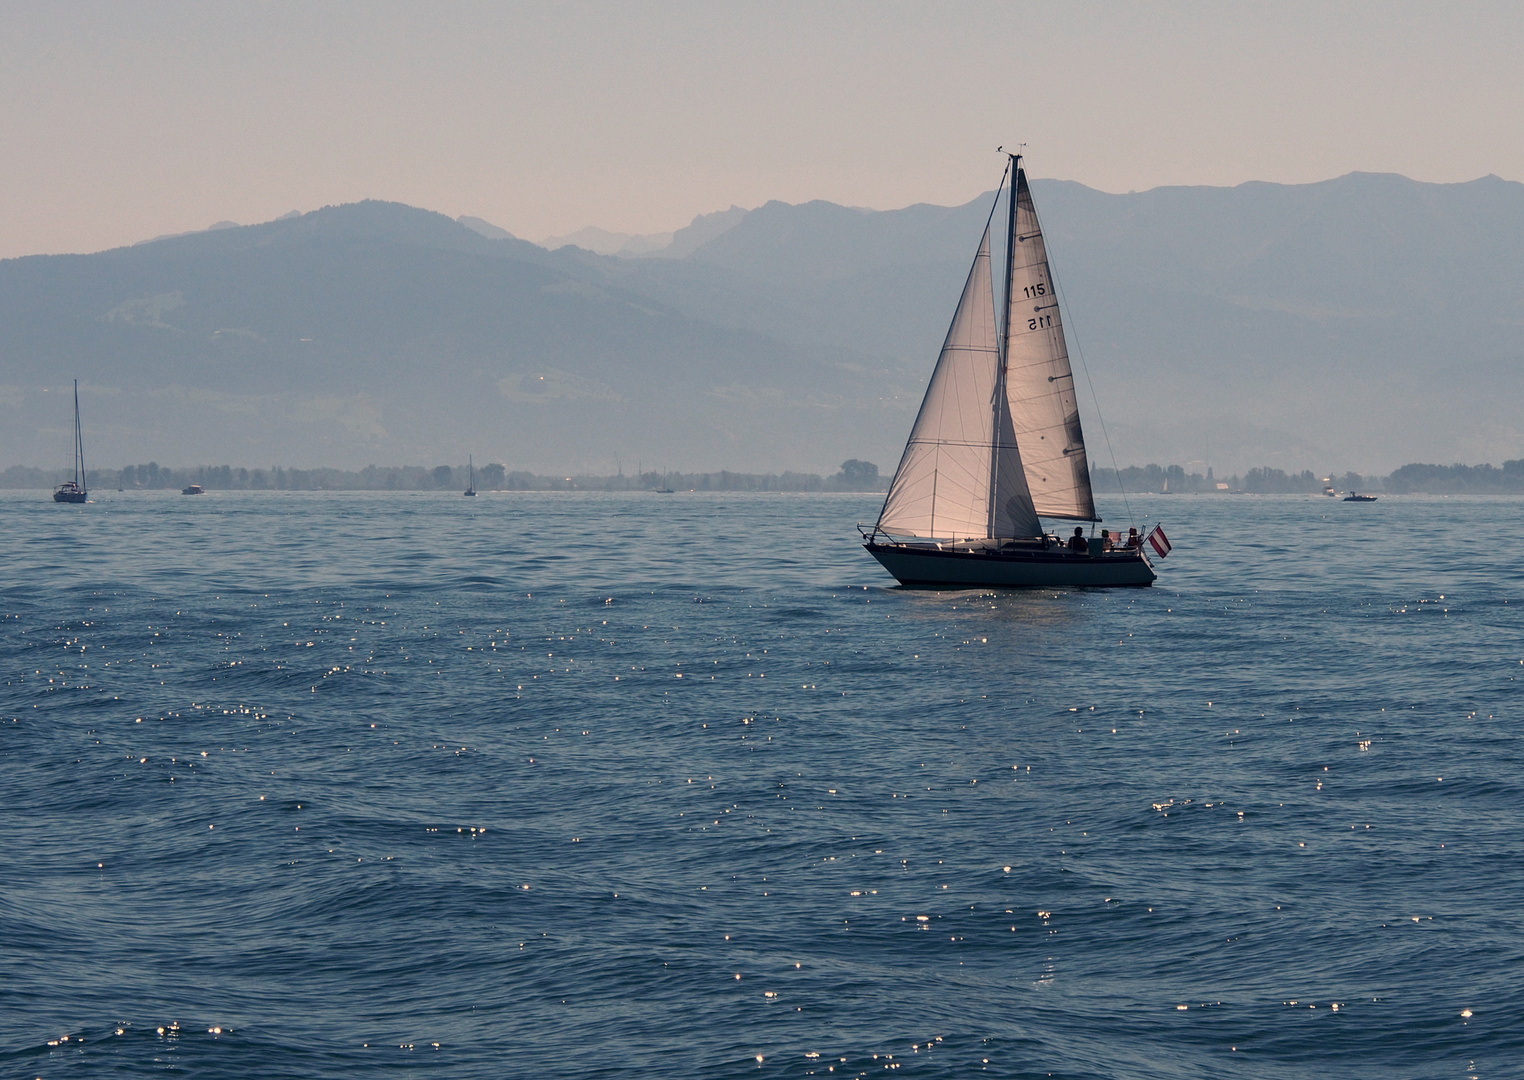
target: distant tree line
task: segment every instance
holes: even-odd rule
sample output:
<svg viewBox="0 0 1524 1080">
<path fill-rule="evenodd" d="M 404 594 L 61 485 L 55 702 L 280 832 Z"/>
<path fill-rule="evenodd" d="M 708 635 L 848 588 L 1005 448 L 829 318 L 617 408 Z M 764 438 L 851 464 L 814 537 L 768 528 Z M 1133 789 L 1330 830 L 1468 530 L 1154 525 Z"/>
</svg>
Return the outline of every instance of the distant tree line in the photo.
<svg viewBox="0 0 1524 1080">
<path fill-rule="evenodd" d="M 91 489 L 180 489 L 195 483 L 208 490 L 395 490 L 400 491 L 465 490 L 469 468 L 461 465 L 369 467 L 360 470 L 232 467 L 228 465 L 173 468 L 151 462 L 114 469 L 89 469 L 88 479 Z M 647 469 L 632 475 L 543 475 L 490 463 L 475 470 L 475 484 L 479 490 L 555 491 L 560 490 L 618 491 L 669 488 L 677 491 L 878 492 L 886 489 L 888 480 L 873 462 L 849 459 L 830 477 L 812 473 L 668 472 Z M 1272 494 L 1321 492 L 1324 478 L 1308 469 L 1296 474 L 1263 466 L 1220 479 L 1208 468 L 1205 475 L 1174 465 L 1149 464 L 1116 470 L 1092 466 L 1092 486 L 1096 492 L 1215 493 L 1222 491 Z M 1385 477 L 1326 473 L 1333 487 L 1342 491 L 1374 489 L 1395 493 L 1524 493 L 1524 459 L 1503 461 L 1503 466 L 1407 464 Z M 69 471 L 13 466 L 0 473 L 0 489 L 51 488 L 71 476 Z"/>
<path fill-rule="evenodd" d="M 1500 469 L 1488 464 L 1472 466 L 1457 464 L 1446 466 L 1423 464 L 1408 464 L 1393 472 L 1385 481 L 1385 490 L 1397 493 L 1424 492 L 1438 494 L 1469 492 L 1484 493 L 1524 493 L 1524 459 L 1505 460 Z"/>
<path fill-rule="evenodd" d="M 1295 474 L 1268 467 L 1252 468 L 1243 474 L 1217 478 L 1209 467 L 1204 475 L 1187 471 L 1180 465 L 1131 466 L 1118 470 L 1092 465 L 1092 488 L 1099 493 L 1135 492 L 1172 493 L 1238 492 L 1260 494 L 1320 493 L 1328 485 L 1341 492 L 1379 490 L 1398 494 L 1415 493 L 1524 493 L 1524 459 L 1505 460 L 1500 468 L 1489 464 L 1461 465 L 1406 464 L 1385 477 L 1364 475 L 1351 471 L 1340 474 L 1333 470 L 1320 474 L 1307 469 Z"/>
<path fill-rule="evenodd" d="M 1149 464 L 1145 466 L 1130 466 L 1119 471 L 1092 465 L 1092 488 L 1101 493 L 1131 492 L 1208 493 L 1230 492 L 1263 494 L 1320 493 L 1325 486 L 1325 475 L 1332 486 L 1347 491 L 1379 486 L 1379 479 L 1350 472 L 1339 475 L 1331 472 L 1320 476 L 1310 470 L 1289 474 L 1282 470 L 1266 467 L 1251 469 L 1241 476 L 1237 474 L 1221 478 L 1216 477 L 1210 467 L 1205 474 L 1187 473 L 1182 466 Z"/>
<path fill-rule="evenodd" d="M 507 490 L 661 490 L 792 492 L 876 492 L 886 490 L 888 479 L 880 475 L 876 464 L 851 458 L 834 475 L 823 477 L 819 474 L 788 471 L 781 473 L 742 473 L 725 470 L 701 473 L 643 470 L 633 475 L 600 476 L 596 475 L 546 476 L 522 471 L 508 472 L 501 487 Z"/>
<path fill-rule="evenodd" d="M 173 468 L 153 462 L 114 469 L 89 469 L 88 486 L 95 490 L 177 490 L 195 484 L 207 490 L 329 490 L 464 490 L 470 480 L 467 466 L 435 466 L 367 467 L 363 470 L 272 468 L 235 468 L 228 465 Z M 883 491 L 887 485 L 874 463 L 851 458 L 832 476 L 794 472 L 754 474 L 727 471 L 698 473 L 643 471 L 635 475 L 540 475 L 492 462 L 474 470 L 477 489 L 534 491 L 585 490 L 611 491 L 657 489 L 716 491 Z M 71 472 L 13 466 L 0 473 L 0 488 L 50 488 L 71 477 Z"/>
<path fill-rule="evenodd" d="M 1162 466 L 1155 464 L 1132 466 L 1118 470 L 1092 465 L 1092 489 L 1101 493 L 1131 492 L 1161 492 L 1167 490 L 1173 493 L 1184 493 L 1213 490 L 1215 482 L 1209 468 L 1207 477 L 1197 473 L 1187 473 L 1181 465 Z"/>
<path fill-rule="evenodd" d="M 1358 473 L 1347 472 L 1341 476 L 1329 473 L 1327 482 L 1309 469 L 1296 474 L 1288 474 L 1279 469 L 1255 468 L 1245 473 L 1241 481 L 1236 475 L 1230 479 L 1230 490 L 1241 490 L 1248 493 L 1267 494 L 1302 493 L 1321 493 L 1327 485 L 1345 491 L 1357 491 L 1369 486 L 1367 479 Z"/>
<path fill-rule="evenodd" d="M 299 469 L 276 466 L 266 469 L 235 468 L 228 465 L 172 468 L 153 462 L 116 469 L 91 467 L 86 475 L 90 489 L 179 489 L 194 484 L 209 490 L 405 490 L 465 489 L 467 481 L 467 467 L 370 467 L 357 471 L 327 468 Z M 0 488 L 52 487 L 73 474 L 63 471 L 14 466 L 0 473 Z M 503 466 L 489 466 L 477 471 L 478 485 L 482 487 L 490 470 L 496 468 L 499 480 L 503 474 Z"/>
</svg>

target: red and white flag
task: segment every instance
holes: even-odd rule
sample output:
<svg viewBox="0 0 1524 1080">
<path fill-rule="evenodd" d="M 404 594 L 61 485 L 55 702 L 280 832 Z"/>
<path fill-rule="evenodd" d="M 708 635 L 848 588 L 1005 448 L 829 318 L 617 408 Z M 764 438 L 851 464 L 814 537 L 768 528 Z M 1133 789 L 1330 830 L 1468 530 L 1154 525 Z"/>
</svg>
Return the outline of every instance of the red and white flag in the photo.
<svg viewBox="0 0 1524 1080">
<path fill-rule="evenodd" d="M 1161 527 L 1157 526 L 1147 535 L 1146 539 L 1161 559 L 1167 556 L 1173 547 Z"/>
</svg>

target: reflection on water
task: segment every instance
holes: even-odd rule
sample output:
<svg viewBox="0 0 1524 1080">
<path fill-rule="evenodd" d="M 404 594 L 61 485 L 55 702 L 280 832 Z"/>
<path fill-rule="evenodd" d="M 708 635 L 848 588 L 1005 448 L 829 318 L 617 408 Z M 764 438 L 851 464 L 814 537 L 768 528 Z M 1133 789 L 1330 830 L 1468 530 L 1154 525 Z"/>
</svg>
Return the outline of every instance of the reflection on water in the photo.
<svg viewBox="0 0 1524 1080">
<path fill-rule="evenodd" d="M 1348 506 L 1315 497 L 1135 497 L 1141 529 L 1163 513 L 1175 550 L 1146 591 L 902 591 L 858 545 L 852 524 L 875 514 L 873 496 L 313 493 L 105 494 L 88 506 L 59 506 L 22 492 L 3 494 L 0 737 L 7 778 L 0 917 L 4 1053 L 18 1074 L 143 1075 L 169 1067 L 209 1075 L 870 1074 L 1107 1076 L 1504 1075 L 1517 1057 L 1514 898 L 1519 889 L 1521 593 L 1504 545 L 1462 545 L 1518 511 L 1512 500 L 1395 498 Z"/>
</svg>

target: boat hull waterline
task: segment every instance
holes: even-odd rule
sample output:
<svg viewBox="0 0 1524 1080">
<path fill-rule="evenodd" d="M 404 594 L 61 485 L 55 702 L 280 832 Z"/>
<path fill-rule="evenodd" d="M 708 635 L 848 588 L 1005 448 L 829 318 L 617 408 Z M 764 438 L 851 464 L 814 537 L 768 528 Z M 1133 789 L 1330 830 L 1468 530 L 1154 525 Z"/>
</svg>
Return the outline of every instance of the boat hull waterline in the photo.
<svg viewBox="0 0 1524 1080">
<path fill-rule="evenodd" d="M 1096 556 L 1072 554 L 1063 549 L 1020 551 L 955 551 L 917 545 L 886 544 L 870 541 L 863 546 L 903 585 L 918 587 L 977 587 L 1032 588 L 1076 587 L 1146 587 L 1153 583 L 1157 575 L 1142 552 L 1111 552 Z"/>
</svg>

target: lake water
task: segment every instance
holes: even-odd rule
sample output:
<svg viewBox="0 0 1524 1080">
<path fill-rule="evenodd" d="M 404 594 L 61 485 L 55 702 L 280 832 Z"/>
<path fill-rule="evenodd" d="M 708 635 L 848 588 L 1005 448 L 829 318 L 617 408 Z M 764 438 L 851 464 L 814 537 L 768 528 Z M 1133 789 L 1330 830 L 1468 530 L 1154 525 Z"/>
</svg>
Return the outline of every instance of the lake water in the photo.
<svg viewBox="0 0 1524 1080">
<path fill-rule="evenodd" d="M 877 514 L 873 495 L 336 494 L 100 492 L 89 506 L 54 506 L 41 491 L 0 494 L 0 767 L 0 1074 L 18 1077 L 674 1076 L 1495 1077 L 1524 1075 L 1524 750 L 1519 737 L 1524 598 L 1514 547 L 1523 503 L 1487 498 L 1134 497 L 1137 524 L 1163 519 L 1176 546 L 1151 590 L 983 593 L 900 590 L 856 544 L 853 523 Z"/>
</svg>

